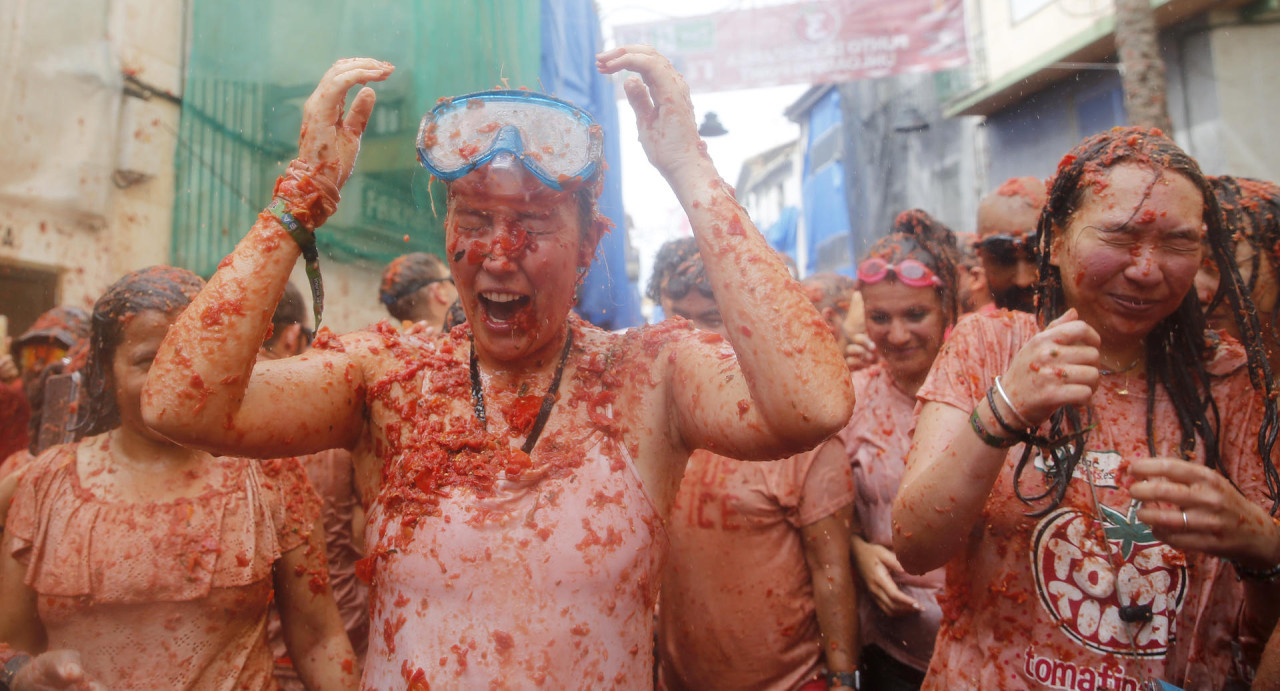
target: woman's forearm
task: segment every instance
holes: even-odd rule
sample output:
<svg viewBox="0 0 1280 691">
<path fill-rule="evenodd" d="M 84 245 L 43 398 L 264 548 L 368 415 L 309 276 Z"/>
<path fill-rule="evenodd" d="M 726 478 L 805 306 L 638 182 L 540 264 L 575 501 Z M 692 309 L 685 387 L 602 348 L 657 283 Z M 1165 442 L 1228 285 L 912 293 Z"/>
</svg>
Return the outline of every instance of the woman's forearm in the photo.
<svg viewBox="0 0 1280 691">
<path fill-rule="evenodd" d="M 847 505 L 832 515 L 802 529 L 806 561 L 809 568 L 816 613 L 823 644 L 823 653 L 829 670 L 833 672 L 851 672 L 858 667 L 859 648 L 856 613 L 857 605 L 849 548 L 852 505 Z"/>
<path fill-rule="evenodd" d="M 345 632 L 337 632 L 322 638 L 316 638 L 303 645 L 300 653 L 292 658 L 297 669 L 308 689 L 319 691 L 348 691 L 357 688 L 361 671 L 355 657 L 352 646 Z"/>
<path fill-rule="evenodd" d="M 767 243 L 706 158 L 667 176 L 688 215 L 728 334 L 756 405 L 775 432 L 784 437 L 820 440 L 841 429 L 852 412 L 853 393 L 848 371 L 830 330 L 776 253 Z"/>
<path fill-rule="evenodd" d="M 149 425 L 180 442 L 204 443 L 210 433 L 234 429 L 235 417 L 245 393 L 259 349 L 269 329 L 271 317 L 300 252 L 297 245 L 273 216 L 263 213 L 248 234 L 222 263 L 210 281 L 172 326 L 152 365 L 143 394 L 143 414 Z"/>
<path fill-rule="evenodd" d="M 978 523 L 989 495 L 1003 465 L 1007 450 L 987 446 L 970 427 L 968 413 L 944 404 L 928 403 L 922 411 L 908 459 L 908 467 L 893 504 L 893 550 L 905 570 L 914 574 L 922 574 L 942 566 L 964 550 L 973 527 Z M 979 411 L 990 430 L 995 423 L 985 402 L 979 402 Z"/>
<path fill-rule="evenodd" d="M 277 606 L 281 619 L 283 639 L 297 670 L 307 688 L 328 691 L 356 688 L 360 674 L 352 646 L 346 632 L 329 584 L 323 528 L 316 526 L 308 538 L 308 543 L 284 554 L 276 565 L 274 580 L 277 594 Z"/>
</svg>

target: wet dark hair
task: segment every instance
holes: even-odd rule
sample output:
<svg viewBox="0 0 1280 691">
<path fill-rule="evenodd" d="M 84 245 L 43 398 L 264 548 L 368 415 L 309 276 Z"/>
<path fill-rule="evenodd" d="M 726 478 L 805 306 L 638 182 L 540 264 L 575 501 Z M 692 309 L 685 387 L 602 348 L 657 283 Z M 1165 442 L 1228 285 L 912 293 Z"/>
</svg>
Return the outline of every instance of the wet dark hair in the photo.
<svg viewBox="0 0 1280 691">
<path fill-rule="evenodd" d="M 115 352 L 120 343 L 124 329 L 131 318 L 143 312 L 156 311 L 173 315 L 188 306 L 205 283 L 198 275 L 186 270 L 168 266 L 154 266 L 127 274 L 112 285 L 95 303 L 90 321 L 89 354 L 84 370 L 84 395 L 74 428 L 78 437 L 94 436 L 113 429 L 121 424 L 115 391 L 111 383 L 111 374 Z"/>
<path fill-rule="evenodd" d="M 715 299 L 695 238 L 687 237 L 668 241 L 663 244 L 656 256 L 653 269 L 645 294 L 655 302 L 660 303 L 664 293 L 674 299 L 682 299 L 694 288 L 706 297 Z"/>
<path fill-rule="evenodd" d="M 1280 185 L 1271 182 L 1249 178 L 1220 176 L 1209 179 L 1224 215 L 1225 224 L 1223 232 L 1233 257 L 1238 243 L 1242 240 L 1249 243 L 1254 250 L 1247 292 L 1251 297 L 1257 287 L 1261 262 L 1266 261 L 1273 270 L 1273 275 L 1280 275 Z M 1265 334 L 1273 349 L 1280 346 L 1280 301 L 1277 300 L 1270 315 L 1271 331 Z M 1224 297 L 1220 291 L 1204 310 L 1211 313 Z M 1280 286 L 1270 286 L 1274 290 L 1280 290 Z"/>
<path fill-rule="evenodd" d="M 446 313 L 445 319 L 442 326 L 445 333 L 451 332 L 454 327 L 466 323 L 466 313 L 459 298 L 451 304 Z"/>
<path fill-rule="evenodd" d="M 955 324 L 958 313 L 958 288 L 957 267 L 960 257 L 955 233 L 948 227 L 919 208 L 902 212 L 895 219 L 892 232 L 878 240 L 859 261 L 859 265 L 870 258 L 879 258 L 893 265 L 906 259 L 915 259 L 929 268 L 943 283 L 937 289 L 942 305 L 946 326 Z"/>
<path fill-rule="evenodd" d="M 397 257 L 390 262 L 383 272 L 379 290 L 379 299 L 395 319 L 408 319 L 411 315 L 409 304 L 403 299 L 415 293 L 421 288 L 436 282 L 450 279 L 450 271 L 445 262 L 435 255 L 423 252 L 414 252 Z"/>
<path fill-rule="evenodd" d="M 1222 268 L 1219 292 L 1230 302 L 1248 358 L 1248 368 L 1254 387 L 1268 394 L 1264 397 L 1265 413 L 1257 444 L 1274 512 L 1277 506 L 1277 473 L 1270 454 L 1277 434 L 1277 410 L 1270 369 L 1262 343 L 1258 318 L 1236 268 L 1218 202 L 1198 163 L 1158 130 L 1119 128 L 1085 139 L 1063 158 L 1049 187 L 1049 196 L 1038 223 L 1040 280 L 1037 286 L 1037 316 L 1042 327 L 1067 310 L 1061 271 L 1051 263 L 1050 250 L 1056 233 L 1064 232 L 1071 218 L 1079 209 L 1088 189 L 1102 181 L 1107 171 L 1120 164 L 1141 164 L 1157 172 L 1147 195 L 1166 170 L 1185 176 L 1200 190 L 1204 203 L 1203 216 L 1213 260 Z M 1207 331 L 1205 317 L 1195 290 L 1189 290 L 1177 310 L 1158 324 L 1147 337 L 1147 383 L 1150 393 L 1160 384 L 1168 393 L 1181 428 L 1180 455 L 1189 460 L 1199 437 L 1205 448 L 1204 465 L 1228 476 L 1221 462 L 1220 413 L 1210 393 L 1210 378 L 1205 365 L 1217 348 L 1217 336 Z M 1020 481 L 1033 451 L 1028 444 L 1015 469 L 1014 487 L 1018 497 L 1029 506 L 1048 498 L 1045 506 L 1027 515 L 1043 516 L 1061 504 L 1077 464 L 1083 457 L 1089 424 L 1075 407 L 1062 407 L 1051 415 L 1049 436 L 1040 447 L 1051 460 L 1047 464 L 1045 492 L 1033 495 L 1023 494 Z M 1154 424 L 1155 395 L 1147 396 L 1147 441 L 1149 454 L 1156 455 Z"/>
</svg>

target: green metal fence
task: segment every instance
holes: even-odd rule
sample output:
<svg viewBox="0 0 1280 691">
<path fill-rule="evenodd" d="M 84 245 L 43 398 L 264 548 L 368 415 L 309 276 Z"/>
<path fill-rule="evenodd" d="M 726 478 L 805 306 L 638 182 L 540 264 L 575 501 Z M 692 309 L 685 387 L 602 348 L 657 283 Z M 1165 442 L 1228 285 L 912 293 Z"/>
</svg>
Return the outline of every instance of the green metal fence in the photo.
<svg viewBox="0 0 1280 691">
<path fill-rule="evenodd" d="M 175 162 L 177 178 L 172 246 L 174 263 L 209 277 L 267 204 L 275 178 L 294 155 L 303 102 L 329 64 L 342 57 L 366 55 L 394 62 L 398 69 L 389 81 L 376 86 L 378 100 L 355 173 L 344 190 L 342 206 L 318 235 L 322 255 L 331 260 L 381 265 L 408 251 L 443 252 L 443 188 L 434 190 L 439 217 L 432 212 L 426 175 L 414 158 L 413 140 L 421 114 L 439 98 L 502 85 L 537 87 L 541 53 L 539 2 L 524 0 L 363 0 L 195 0 L 192 5 L 190 55 L 183 96 L 183 110 Z"/>
</svg>

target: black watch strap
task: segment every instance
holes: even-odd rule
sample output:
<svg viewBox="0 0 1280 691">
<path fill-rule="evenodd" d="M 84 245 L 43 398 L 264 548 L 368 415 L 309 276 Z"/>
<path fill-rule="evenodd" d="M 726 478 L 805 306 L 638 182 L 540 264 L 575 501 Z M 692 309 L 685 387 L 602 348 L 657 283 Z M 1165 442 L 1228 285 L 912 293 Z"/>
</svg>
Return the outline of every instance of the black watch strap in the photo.
<svg viewBox="0 0 1280 691">
<path fill-rule="evenodd" d="M 850 688 L 856 691 L 860 691 L 860 670 L 855 670 L 851 672 L 827 672 L 826 679 L 829 687 L 837 687 L 842 686 Z"/>
<path fill-rule="evenodd" d="M 30 662 L 31 657 L 24 653 L 19 653 L 8 660 L 0 671 L 0 688 L 4 691 L 9 691 L 12 687 L 12 683 L 18 672 Z"/>
</svg>

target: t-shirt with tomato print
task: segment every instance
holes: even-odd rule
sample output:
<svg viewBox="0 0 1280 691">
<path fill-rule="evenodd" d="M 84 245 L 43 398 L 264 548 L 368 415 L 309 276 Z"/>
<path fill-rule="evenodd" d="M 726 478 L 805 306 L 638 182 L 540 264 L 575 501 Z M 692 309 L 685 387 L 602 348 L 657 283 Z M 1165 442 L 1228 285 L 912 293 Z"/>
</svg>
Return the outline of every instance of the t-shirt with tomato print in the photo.
<svg viewBox="0 0 1280 691">
<path fill-rule="evenodd" d="M 1150 456 L 1146 430 L 1148 389 L 1144 377 L 1118 374 L 1104 376 L 1091 401 L 1094 425 L 1063 501 L 1039 518 L 1027 515 L 1045 505 L 1025 503 L 1014 494 L 1014 470 L 1024 447 L 1012 447 L 965 549 L 948 564 L 942 623 L 924 690 L 1007 689 L 1136 690 L 1144 678 L 1162 679 L 1184 688 L 1216 688 L 1234 671 L 1233 643 L 1252 633 L 1241 630 L 1243 591 L 1229 564 L 1200 553 L 1184 553 L 1157 540 L 1136 515 L 1139 505 L 1129 497 L 1128 462 Z M 1003 311 L 963 318 L 940 354 L 917 398 L 971 411 L 1022 346 L 1039 331 L 1033 314 Z M 1248 499 L 1269 507 L 1256 441 L 1263 406 L 1248 377 L 1245 354 L 1235 341 L 1224 341 L 1206 366 L 1219 413 L 1222 465 Z M 1153 426 L 1155 455 L 1177 457 L 1181 431 L 1168 393 L 1157 385 Z M 1033 497 L 1044 493 L 1046 461 L 1035 452 L 1021 479 L 1022 496 Z M 1126 624 L 1121 618 L 1122 606 L 1150 606 L 1150 621 Z M 1191 458 L 1204 459 L 1202 443 Z"/>
</svg>

